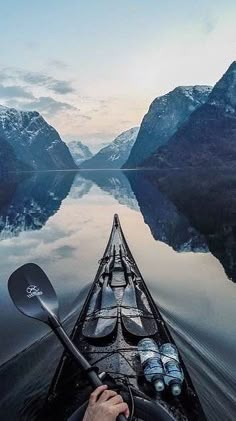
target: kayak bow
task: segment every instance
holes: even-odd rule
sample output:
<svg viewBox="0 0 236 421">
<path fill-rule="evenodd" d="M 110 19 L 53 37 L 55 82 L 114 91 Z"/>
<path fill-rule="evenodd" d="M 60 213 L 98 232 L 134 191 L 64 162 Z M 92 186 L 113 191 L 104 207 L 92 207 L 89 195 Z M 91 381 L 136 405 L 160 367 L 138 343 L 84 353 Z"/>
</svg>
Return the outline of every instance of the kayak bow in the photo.
<svg viewBox="0 0 236 421">
<path fill-rule="evenodd" d="M 180 361 L 184 374 L 182 392 L 178 397 L 172 396 L 168 388 L 157 395 L 151 383 L 146 383 L 138 356 L 137 343 L 144 337 L 151 337 L 159 344 L 174 342 L 156 305 L 145 283 L 129 248 L 120 225 L 118 215 L 115 214 L 111 234 L 94 281 L 72 332 L 71 339 L 75 345 L 88 360 L 91 365 L 96 367 L 106 383 L 119 390 L 126 400 L 131 403 L 133 419 L 169 421 L 173 420 L 188 421 L 206 421 L 205 416 L 185 365 L 180 356 Z M 55 373 L 50 389 L 44 416 L 44 420 L 66 420 L 79 406 L 80 408 L 71 420 L 82 420 L 90 390 L 85 374 L 66 353 L 64 353 Z"/>
</svg>

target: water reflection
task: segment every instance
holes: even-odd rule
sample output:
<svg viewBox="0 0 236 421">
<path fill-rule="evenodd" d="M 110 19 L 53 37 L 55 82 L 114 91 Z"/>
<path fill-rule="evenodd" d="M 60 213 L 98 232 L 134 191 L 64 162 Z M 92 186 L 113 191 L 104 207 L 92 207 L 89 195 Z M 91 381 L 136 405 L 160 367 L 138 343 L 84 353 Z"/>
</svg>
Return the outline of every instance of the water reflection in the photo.
<svg viewBox="0 0 236 421">
<path fill-rule="evenodd" d="M 128 179 L 125 174 L 126 173 L 119 170 L 108 170 L 104 171 L 83 171 L 80 173 L 81 177 L 87 180 L 90 180 L 104 191 L 110 194 L 121 204 L 127 206 L 131 209 L 139 211 L 139 206 L 136 197 L 135 192 L 133 191 Z"/>
<path fill-rule="evenodd" d="M 154 239 L 164 242 L 170 246 L 175 250 L 179 252 L 207 252 L 208 249 L 204 235 L 200 234 L 190 223 L 187 217 L 180 213 L 174 203 L 162 192 L 158 186 L 156 175 L 157 174 L 153 173 L 147 177 L 145 173 L 131 171 L 133 172 L 127 172 L 127 176 L 137 199 L 140 209 L 145 221 L 149 226 Z"/>
<path fill-rule="evenodd" d="M 56 173 L 51 172 L 34 174 L 18 181 L 9 179 L 6 183 L 1 184 L 2 193 L 0 207 L 0 240 L 19 235 L 20 231 L 37 230 L 42 228 L 50 217 L 56 213 L 60 207 L 61 203 L 65 199 L 69 192 L 75 176 L 74 172 L 58 172 Z"/>
<path fill-rule="evenodd" d="M 0 420 L 9 413 L 12 421 L 20 419 L 33 421 L 37 419 L 37 404 L 45 394 L 61 350 L 53 338 L 31 345 L 48 332 L 43 326 L 20 315 L 13 307 L 8 295 L 7 280 L 11 272 L 28 260 L 40 264 L 52 280 L 59 296 L 62 319 L 75 310 L 77 314 L 86 294 L 75 301 L 76 297 L 93 278 L 97 268 L 97 263 L 103 252 L 109 235 L 113 213 L 119 213 L 123 228 L 133 253 L 153 295 L 170 327 L 191 374 L 209 419 L 213 421 L 235 420 L 235 351 L 236 347 L 235 326 L 235 285 L 227 279 L 222 266 L 230 279 L 236 280 L 235 226 L 236 194 L 235 175 L 228 171 L 220 175 L 216 173 L 145 172 L 127 171 L 81 171 L 77 173 L 64 172 L 37 174 L 17 180 L 8 180 L 0 187 L 0 252 L 1 256 L 0 289 L 0 307 L 2 311 L 0 322 L 1 345 L 0 350 L 0 364 L 6 363 L 0 370 L 0 382 L 6 384 L 0 410 Z M 56 351 L 50 359 L 49 349 Z M 24 354 L 19 353 L 26 347 Z M 42 382 L 39 373 L 43 373 Z"/>
<path fill-rule="evenodd" d="M 124 172 L 118 171 L 83 171 L 79 173 L 63 172 L 35 174 L 18 182 L 9 180 L 1 185 L 0 208 L 0 240 L 15 236 L 24 231 L 41 229 L 50 217 L 56 213 L 69 192 L 72 199 L 79 199 L 88 194 L 93 185 L 100 187 L 103 191 L 112 195 L 119 203 L 142 213 L 144 220 L 148 225 L 155 240 L 161 241 L 169 245 L 178 252 L 206 252 L 211 251 L 221 262 L 229 279 L 236 282 L 236 207 L 234 200 L 236 189 L 235 173 L 228 171 L 222 175 L 211 170 L 207 172 L 202 171 L 174 172 L 128 171 Z M 64 246 L 57 252 L 63 254 L 70 253 L 70 246 Z"/>
<path fill-rule="evenodd" d="M 206 171 L 202 170 L 194 171 L 188 170 L 187 172 L 173 171 L 160 172 L 146 171 L 128 171 L 124 172 L 118 171 L 82 172 L 81 176 L 95 183 L 106 192 L 110 193 L 122 204 L 136 210 L 140 209 L 145 222 L 149 226 L 154 239 L 161 241 L 169 245 L 175 250 L 179 252 L 211 252 L 222 264 L 229 279 L 236 283 L 236 205 L 235 201 L 236 185 L 236 173 L 230 170 L 220 173 L 216 170 Z"/>
<path fill-rule="evenodd" d="M 140 183 L 146 183 L 146 188 L 139 192 L 139 201 L 143 203 L 143 210 L 147 202 L 154 205 L 148 208 L 152 215 L 159 211 L 155 205 L 155 199 L 161 190 L 170 201 L 175 204 L 180 219 L 186 218 L 191 228 L 188 228 L 191 240 L 198 243 L 204 241 L 203 248 L 209 248 L 210 252 L 221 262 L 228 277 L 234 282 L 236 282 L 236 172 L 230 169 L 222 171 L 215 169 L 204 170 L 200 169 L 198 170 L 157 172 L 150 172 L 134 175 L 131 172 L 127 174 L 131 182 L 133 189 L 140 190 Z M 153 190 L 153 198 L 149 193 L 149 198 L 145 198 L 145 190 L 149 192 Z M 183 224 L 180 229 L 181 235 L 186 231 Z M 151 228 L 151 224 L 147 221 L 151 229 L 154 236 L 155 229 Z M 169 217 L 167 224 L 171 223 L 172 217 Z"/>
</svg>

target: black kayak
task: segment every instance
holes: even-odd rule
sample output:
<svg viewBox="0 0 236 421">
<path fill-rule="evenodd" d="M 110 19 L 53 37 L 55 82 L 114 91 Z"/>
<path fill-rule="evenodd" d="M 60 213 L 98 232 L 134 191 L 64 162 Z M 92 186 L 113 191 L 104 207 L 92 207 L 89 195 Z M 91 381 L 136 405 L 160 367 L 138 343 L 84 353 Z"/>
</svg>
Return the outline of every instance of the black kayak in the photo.
<svg viewBox="0 0 236 421">
<path fill-rule="evenodd" d="M 130 419 L 137 420 L 156 420 L 162 421 L 181 420 L 202 421 L 206 420 L 199 400 L 187 370 L 180 355 L 180 363 L 184 373 L 184 380 L 182 386 L 182 393 L 178 396 L 173 396 L 167 386 L 161 393 L 156 392 L 152 384 L 145 379 L 138 353 L 137 345 L 142 338 L 153 338 L 158 345 L 174 342 L 156 305 L 144 281 L 127 244 L 117 215 L 115 215 L 110 237 L 95 278 L 71 335 L 72 341 L 99 374 L 104 383 L 108 384 L 110 388 L 117 390 L 129 404 L 131 415 Z M 65 420 L 76 421 L 82 420 L 91 390 L 86 375 L 65 352 L 58 366 L 51 384 L 45 409 L 44 420 Z"/>
</svg>

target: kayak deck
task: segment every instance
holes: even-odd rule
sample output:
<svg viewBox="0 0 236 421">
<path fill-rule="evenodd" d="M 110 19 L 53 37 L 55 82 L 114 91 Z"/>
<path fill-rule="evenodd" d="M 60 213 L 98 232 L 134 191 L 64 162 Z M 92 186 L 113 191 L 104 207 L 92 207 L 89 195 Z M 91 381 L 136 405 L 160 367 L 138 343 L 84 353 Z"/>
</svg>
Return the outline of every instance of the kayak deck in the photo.
<svg viewBox="0 0 236 421">
<path fill-rule="evenodd" d="M 180 358 L 185 377 L 182 392 L 179 397 L 173 397 L 167 388 L 158 397 L 151 385 L 145 381 L 137 350 L 137 343 L 144 337 L 151 337 L 159 344 L 173 341 L 161 315 L 158 310 L 148 290 L 130 251 L 121 228 L 117 214 L 115 215 L 111 235 L 103 257 L 100 262 L 95 279 L 72 333 L 71 337 L 74 343 L 89 361 L 91 365 L 97 367 L 100 373 L 106 373 L 106 383 L 109 383 L 109 379 L 121 385 L 127 385 L 151 398 L 157 399 L 175 416 L 176 420 L 200 421 L 205 419 L 201 406 L 185 366 Z M 53 415 L 50 419 L 64 420 L 79 406 L 86 400 L 90 391 L 85 375 L 68 356 L 64 353 L 55 374 L 49 391 L 48 402 L 48 407 Z"/>
</svg>

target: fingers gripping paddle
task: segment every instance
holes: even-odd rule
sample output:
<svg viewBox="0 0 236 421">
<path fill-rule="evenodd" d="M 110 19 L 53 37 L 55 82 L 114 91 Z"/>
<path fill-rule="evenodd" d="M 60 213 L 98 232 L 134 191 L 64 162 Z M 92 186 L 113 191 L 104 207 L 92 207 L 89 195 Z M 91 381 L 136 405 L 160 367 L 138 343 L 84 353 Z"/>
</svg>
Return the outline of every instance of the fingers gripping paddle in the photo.
<svg viewBox="0 0 236 421">
<path fill-rule="evenodd" d="M 13 302 L 20 312 L 30 317 L 34 318 L 43 322 L 50 326 L 59 339 L 66 350 L 87 373 L 90 382 L 95 388 L 103 384 L 93 367 L 88 362 L 75 346 L 66 333 L 61 325 L 58 313 L 58 302 L 56 293 L 46 274 L 44 272 L 38 265 L 31 263 L 22 266 L 15 271 L 10 277 L 8 283 L 9 292 Z M 125 421 L 126 419 L 123 415 L 119 415 L 116 420 Z"/>
</svg>

